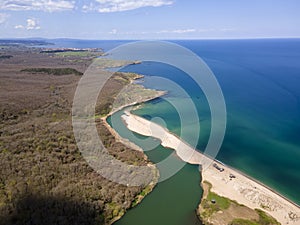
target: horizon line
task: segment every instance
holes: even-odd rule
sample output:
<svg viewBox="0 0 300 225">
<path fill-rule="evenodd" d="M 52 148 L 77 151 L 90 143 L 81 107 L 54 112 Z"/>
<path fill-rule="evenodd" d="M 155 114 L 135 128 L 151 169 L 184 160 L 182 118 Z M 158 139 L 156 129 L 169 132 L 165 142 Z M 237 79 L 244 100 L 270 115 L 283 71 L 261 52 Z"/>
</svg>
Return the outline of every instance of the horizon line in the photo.
<svg viewBox="0 0 300 225">
<path fill-rule="evenodd" d="M 249 40 L 270 39 L 300 39 L 300 35 L 299 37 L 238 37 L 224 38 L 226 37 L 221 38 L 217 38 L 213 37 L 209 38 L 165 38 L 167 39 L 159 38 L 136 38 L 138 39 L 133 38 L 129 38 L 111 39 L 105 38 L 101 39 L 91 38 L 92 39 L 87 38 L 83 38 L 77 37 L 79 38 L 67 37 L 57 37 L 53 38 L 49 37 L 0 37 L 0 40 L 36 40 L 40 39 L 49 40 L 57 40 L 61 39 L 70 40 L 74 40 L 95 41 L 167 41 L 188 40 Z"/>
</svg>

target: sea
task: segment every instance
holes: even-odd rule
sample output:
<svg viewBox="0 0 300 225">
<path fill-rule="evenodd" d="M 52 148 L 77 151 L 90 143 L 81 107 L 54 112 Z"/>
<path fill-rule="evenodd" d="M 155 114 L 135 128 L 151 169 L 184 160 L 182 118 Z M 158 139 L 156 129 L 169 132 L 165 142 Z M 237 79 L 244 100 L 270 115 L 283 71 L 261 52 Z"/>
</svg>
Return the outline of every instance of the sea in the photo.
<svg viewBox="0 0 300 225">
<path fill-rule="evenodd" d="M 227 125 L 224 140 L 216 159 L 253 177 L 296 203 L 300 205 L 300 55 L 300 39 L 246 39 L 242 40 L 182 40 L 170 41 L 191 50 L 200 57 L 209 66 L 216 78 L 222 90 L 226 104 L 227 116 Z M 131 65 L 121 69 L 123 71 L 143 74 L 145 78 L 135 81 L 148 88 L 167 90 L 167 95 L 143 104 L 134 113 L 148 119 L 154 119 L 174 133 L 180 135 L 181 129 L 180 116 L 174 107 L 170 102 L 176 101 L 180 104 L 185 104 L 186 97 L 177 92 L 176 88 L 163 83 L 156 82 L 154 77 L 159 76 L 173 81 L 185 90 L 196 107 L 200 122 L 201 130 L 196 148 L 200 151 L 206 148 L 211 129 L 211 119 L 210 110 L 205 95 L 201 89 L 189 76 L 179 69 L 162 63 L 152 62 L 142 62 L 141 64 Z M 130 210 L 117 224 L 145 225 L 150 224 L 178 225 L 189 224 L 202 224 L 196 219 L 195 211 L 202 194 L 200 183 L 201 179 L 198 166 L 186 165 L 183 169 L 169 179 L 158 184 L 154 191 L 145 198 L 140 205 Z M 100 41 L 60 40 L 55 46 L 68 47 L 100 47 L 107 51 L 119 45 L 131 41 Z M 172 154 L 171 150 L 162 147 L 154 141 L 156 147 L 146 153 L 152 162 L 157 162 Z M 189 143 L 197 124 L 190 122 L 185 125 L 190 134 L 185 140 Z M 124 124 L 119 120 L 115 125 L 114 130 L 125 130 L 121 135 L 128 138 Z M 144 143 L 150 142 L 142 142 L 137 144 L 145 148 Z M 121 111 L 114 116 L 120 117 Z M 144 138 L 136 134 L 139 140 Z"/>
</svg>

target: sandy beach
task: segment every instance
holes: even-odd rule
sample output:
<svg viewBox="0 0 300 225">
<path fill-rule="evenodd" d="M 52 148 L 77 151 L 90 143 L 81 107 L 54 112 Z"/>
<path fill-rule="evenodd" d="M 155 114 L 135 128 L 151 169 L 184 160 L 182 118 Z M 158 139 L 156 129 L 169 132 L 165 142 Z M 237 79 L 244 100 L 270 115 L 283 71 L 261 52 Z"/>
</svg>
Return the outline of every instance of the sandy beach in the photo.
<svg viewBox="0 0 300 225">
<path fill-rule="evenodd" d="M 207 181 L 212 184 L 212 191 L 220 195 L 231 199 L 252 209 L 260 209 L 271 215 L 282 224 L 300 225 L 300 209 L 297 205 L 260 183 L 243 174 L 240 172 L 225 165 L 220 162 L 214 161 L 193 148 L 176 136 L 164 128 L 159 125 L 126 111 L 122 118 L 130 130 L 145 136 L 151 136 L 161 140 L 162 146 L 174 149 L 179 157 L 184 161 L 191 164 L 198 164 L 202 166 L 202 182 Z"/>
</svg>

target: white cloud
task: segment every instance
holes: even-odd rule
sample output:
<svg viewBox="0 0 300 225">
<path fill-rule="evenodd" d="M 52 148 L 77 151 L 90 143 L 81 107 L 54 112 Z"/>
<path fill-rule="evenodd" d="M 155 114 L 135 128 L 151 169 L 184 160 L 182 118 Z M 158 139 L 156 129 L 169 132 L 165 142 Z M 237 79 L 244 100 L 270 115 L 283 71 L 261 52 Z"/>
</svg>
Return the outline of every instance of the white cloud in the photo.
<svg viewBox="0 0 300 225">
<path fill-rule="evenodd" d="M 33 18 L 29 18 L 28 20 L 27 18 L 27 24 L 26 29 L 29 30 L 38 30 L 40 29 L 40 25 L 39 27 L 38 24 L 37 20 Z"/>
<path fill-rule="evenodd" d="M 18 29 L 24 29 L 24 26 L 22 25 L 17 25 L 13 28 Z"/>
<path fill-rule="evenodd" d="M 91 11 L 91 10 L 100 12 L 101 13 L 119 12 L 124 11 L 132 10 L 144 7 L 158 7 L 166 5 L 170 5 L 173 4 L 173 0 L 95 0 L 95 4 L 91 3 L 88 7 L 87 5 L 83 6 L 83 10 L 86 11 Z"/>
<path fill-rule="evenodd" d="M 101 13 L 119 12 L 124 11 L 132 10 L 144 7 L 158 7 L 168 5 L 172 5 L 174 0 L 87 0 L 82 2 L 86 3 L 80 8 L 83 12 L 92 11 L 97 11 Z M 30 11 L 28 10 L 37 11 L 53 12 L 57 11 L 78 10 L 80 3 L 76 4 L 76 0 L 0 0 L 0 10 L 25 11 Z"/>
<path fill-rule="evenodd" d="M 17 25 L 13 28 L 17 29 L 21 29 L 34 30 L 38 30 L 42 28 L 38 25 L 38 23 L 37 19 L 33 18 L 28 18 L 26 21 L 26 26 L 22 25 Z"/>
<path fill-rule="evenodd" d="M 157 32 L 158 34 L 165 33 L 174 33 L 178 34 L 191 33 L 196 32 L 196 29 L 178 29 L 174 30 L 162 30 Z"/>
<path fill-rule="evenodd" d="M 4 23 L 7 19 L 9 16 L 8 14 L 4 13 L 0 13 L 0 24 Z"/>
<path fill-rule="evenodd" d="M 0 5 L 0 9 L 3 10 L 23 11 L 26 10 L 36 10 L 49 12 L 60 11 L 70 10 L 74 9 L 75 5 L 75 1 L 63 0 L 1 0 Z"/>
</svg>

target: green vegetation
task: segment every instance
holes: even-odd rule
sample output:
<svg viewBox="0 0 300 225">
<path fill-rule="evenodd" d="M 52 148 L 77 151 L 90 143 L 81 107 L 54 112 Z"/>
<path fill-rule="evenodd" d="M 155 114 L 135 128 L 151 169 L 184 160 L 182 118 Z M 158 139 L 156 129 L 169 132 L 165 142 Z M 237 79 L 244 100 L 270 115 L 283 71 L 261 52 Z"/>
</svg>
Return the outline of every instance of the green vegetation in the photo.
<svg viewBox="0 0 300 225">
<path fill-rule="evenodd" d="M 259 224 L 262 225 L 271 225 L 269 224 L 276 225 L 280 225 L 280 223 L 278 222 L 272 217 L 268 215 L 263 211 L 258 209 L 257 209 L 254 210 L 258 213 L 259 217 Z"/>
<path fill-rule="evenodd" d="M 63 51 L 61 52 L 56 52 L 55 55 L 62 57 L 90 57 L 101 56 L 102 54 L 102 52 L 85 51 Z"/>
<path fill-rule="evenodd" d="M 231 203 L 231 200 L 227 198 L 220 196 L 215 193 L 210 191 L 212 186 L 211 184 L 205 181 L 205 183 L 208 187 L 208 192 L 206 198 L 204 199 L 203 200 L 201 204 L 202 204 L 204 210 L 201 216 L 202 216 L 205 218 L 207 218 L 211 216 L 215 213 L 221 210 L 225 210 L 228 209 Z"/>
<path fill-rule="evenodd" d="M 134 207 L 140 203 L 142 199 L 152 191 L 153 187 L 153 185 L 149 185 L 147 186 L 141 191 L 139 195 L 137 195 L 133 202 L 132 201 L 131 207 Z"/>
<path fill-rule="evenodd" d="M 242 219 L 235 219 L 228 225 L 280 225 L 280 223 L 275 220 L 275 219 L 268 215 L 263 211 L 258 209 L 254 210 L 257 212 L 259 216 L 259 220 L 258 221 Z"/>
<path fill-rule="evenodd" d="M 261 225 L 256 221 L 254 221 L 242 219 L 235 219 L 228 225 Z"/>
<path fill-rule="evenodd" d="M 263 211 L 258 209 L 253 210 L 243 205 L 241 205 L 234 201 L 224 197 L 220 196 L 213 192 L 211 192 L 212 185 L 205 180 L 203 183 L 204 194 L 201 203 L 199 207 L 199 214 L 201 219 L 204 224 L 219 223 L 220 220 L 222 223 L 232 225 L 279 225 L 279 223 L 272 217 L 268 215 Z M 237 215 L 248 215 L 242 218 L 238 218 Z"/>
<path fill-rule="evenodd" d="M 27 68 L 29 69 L 25 69 L 21 70 L 21 72 L 36 73 L 44 73 L 46 74 L 59 76 L 60 75 L 67 75 L 71 74 L 78 75 L 83 75 L 83 73 L 76 70 L 77 69 L 71 68 Z"/>
<path fill-rule="evenodd" d="M 132 64 L 137 64 L 141 62 L 137 62 L 122 60 L 116 60 L 105 58 L 98 58 L 94 60 L 93 65 L 99 68 L 111 68 L 120 67 Z"/>
<path fill-rule="evenodd" d="M 0 55 L 0 59 L 8 59 L 14 57 L 11 55 Z"/>
<path fill-rule="evenodd" d="M 230 204 L 231 204 L 230 199 L 223 197 L 222 197 L 218 195 L 213 192 L 209 192 L 208 197 L 207 195 L 207 200 L 210 202 L 214 201 L 216 202 L 211 204 L 211 209 L 214 211 L 224 210 L 229 208 Z"/>
<path fill-rule="evenodd" d="M 151 192 L 152 191 L 152 187 L 151 186 L 147 186 L 141 193 L 140 195 L 144 197 L 145 196 Z"/>
<path fill-rule="evenodd" d="M 142 77 L 141 75 L 133 73 L 124 73 L 118 72 L 113 75 L 109 81 L 109 93 L 106 88 L 106 90 L 102 90 L 100 94 L 102 96 L 101 101 L 99 101 L 96 107 L 96 115 L 104 116 L 117 109 L 125 105 L 140 102 L 148 98 L 150 99 L 163 93 L 155 90 L 147 89 L 140 85 L 135 84 L 131 84 L 132 80 L 137 79 Z"/>
</svg>

